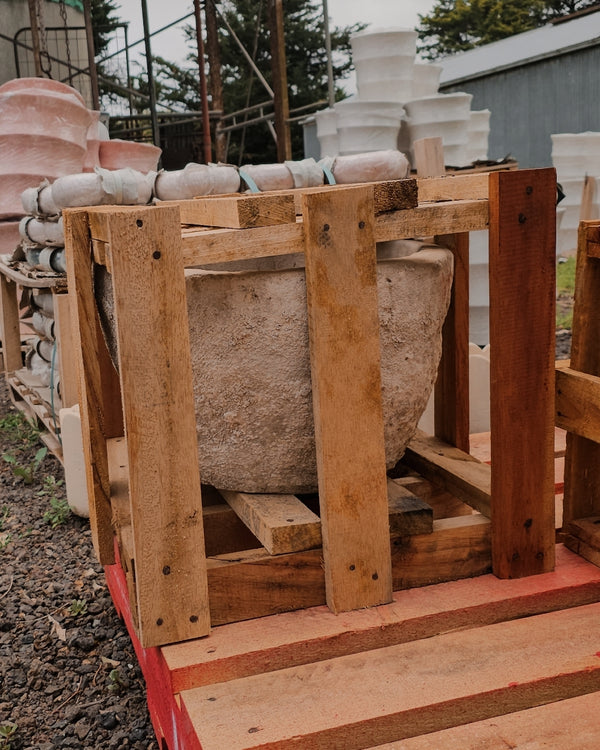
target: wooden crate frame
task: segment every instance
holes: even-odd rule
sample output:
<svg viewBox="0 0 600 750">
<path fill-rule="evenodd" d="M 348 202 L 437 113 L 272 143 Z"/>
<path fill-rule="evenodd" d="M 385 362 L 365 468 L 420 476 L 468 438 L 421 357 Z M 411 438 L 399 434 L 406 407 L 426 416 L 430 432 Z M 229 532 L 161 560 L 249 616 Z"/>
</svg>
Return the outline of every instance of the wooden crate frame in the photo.
<svg viewBox="0 0 600 750">
<path fill-rule="evenodd" d="M 44 277 L 27 276 L 0 260 L 0 338 L 3 344 L 3 368 L 11 399 L 16 408 L 23 412 L 27 418 L 41 430 L 41 439 L 58 458 L 62 461 L 62 450 L 58 420 L 58 408 L 73 406 L 78 402 L 78 389 L 76 365 L 71 334 L 71 320 L 66 278 L 58 276 Z M 61 384 L 61 396 L 56 399 L 53 417 L 50 390 L 23 367 L 21 320 L 19 314 L 19 289 L 50 289 L 53 294 L 53 308 L 57 334 L 57 369 Z"/>
<path fill-rule="evenodd" d="M 481 552 L 491 538 L 491 562 L 498 577 L 518 577 L 552 570 L 554 563 L 554 423 L 555 173 L 551 168 L 420 180 L 418 206 L 397 210 L 414 187 L 377 184 L 293 191 L 293 195 L 215 198 L 151 207 L 76 209 L 64 212 L 74 331 L 80 340 L 84 445 L 94 545 L 102 564 L 114 563 L 113 514 L 121 545 L 121 561 L 128 575 L 133 614 L 144 647 L 205 636 L 212 624 L 326 603 L 336 612 L 384 603 L 414 575 L 416 585 L 435 580 L 435 567 L 463 554 L 462 566 L 450 564 L 450 578 L 486 571 L 480 560 L 469 566 L 470 545 Z M 271 556 L 263 549 L 206 558 L 198 470 L 184 278 L 184 267 L 304 251 L 305 255 L 323 548 Z M 443 356 L 436 391 L 436 436 L 412 441 L 406 459 L 491 518 L 452 519 L 429 535 L 390 539 L 380 395 L 371 375 L 379 357 L 375 285 L 375 241 L 434 235 L 454 251 L 455 269 L 453 300 L 444 328 Z M 490 229 L 490 298 L 492 467 L 481 465 L 468 455 L 468 231 Z M 105 265 L 112 275 L 119 350 L 119 376 L 112 365 L 100 327 L 93 292 L 93 261 Z M 328 302 L 333 293 L 360 310 L 352 331 L 342 324 Z M 334 361 L 326 337 L 334 337 L 360 356 Z M 351 397 L 333 372 L 351 367 L 353 386 Z M 359 417 L 364 426 L 360 441 L 342 439 Z M 329 287 L 315 269 L 326 257 Z M 296 220 L 293 201 L 302 203 L 302 219 Z M 218 226 L 181 229 L 181 223 Z M 359 249 L 349 261 L 347 246 Z"/>
<path fill-rule="evenodd" d="M 567 431 L 565 461 L 563 524 L 565 546 L 600 566 L 600 348 L 599 344 L 600 326 L 600 221 L 582 221 L 579 228 L 572 333 L 571 359 L 558 364 L 556 372 L 556 424 Z"/>
</svg>

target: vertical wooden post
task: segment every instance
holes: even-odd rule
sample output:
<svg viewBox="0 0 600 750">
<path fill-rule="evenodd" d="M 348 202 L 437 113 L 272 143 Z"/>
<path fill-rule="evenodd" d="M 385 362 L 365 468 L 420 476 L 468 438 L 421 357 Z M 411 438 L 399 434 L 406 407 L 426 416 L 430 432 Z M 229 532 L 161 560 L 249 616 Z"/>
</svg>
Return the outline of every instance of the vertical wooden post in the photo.
<svg viewBox="0 0 600 750">
<path fill-rule="evenodd" d="M 450 306 L 443 327 L 442 355 L 435 387 L 435 435 L 446 442 L 468 453 L 469 449 L 469 252 L 469 233 L 461 233 L 453 235 L 437 236 L 435 242 L 451 250 L 454 257 L 454 274 Z"/>
<path fill-rule="evenodd" d="M 141 643 L 146 647 L 204 636 L 210 631 L 207 579 L 186 294 L 181 244 L 181 231 L 178 207 L 140 207 L 133 210 L 114 210 L 108 220 L 121 384 L 129 466 L 129 492 L 136 575 L 136 585 Z"/>
<path fill-rule="evenodd" d="M 372 187 L 357 187 L 336 191 L 315 193 L 303 196 L 307 294 L 313 400 L 327 601 L 331 609 L 336 612 L 381 604 L 390 601 L 392 596 L 391 561 L 381 385 L 373 191 Z"/>
<path fill-rule="evenodd" d="M 287 80 L 282 0 L 269 0 L 269 22 L 271 47 L 275 117 L 275 128 L 277 136 L 277 157 L 279 162 L 292 159 L 290 127 L 289 122 L 289 108 Z"/>
<path fill-rule="evenodd" d="M 114 541 L 106 439 L 123 435 L 119 382 L 102 333 L 95 303 L 88 215 L 83 209 L 69 209 L 64 212 L 64 228 L 72 331 L 79 375 L 79 400 L 81 411 L 82 432 L 92 536 L 95 551 L 101 565 L 114 564 Z"/>
<path fill-rule="evenodd" d="M 53 294 L 54 312 L 54 317 L 57 330 L 56 335 L 56 340 L 58 344 L 58 356 L 60 379 L 61 402 L 63 407 L 69 407 L 78 403 L 78 387 L 76 355 L 70 318 L 69 301 L 68 293 Z"/>
<path fill-rule="evenodd" d="M 491 428 L 491 492 L 492 556 L 494 573 L 501 578 L 513 578 L 550 571 L 554 565 L 554 400 L 555 322 L 555 225 L 556 179 L 553 168 L 491 173 L 489 190 L 490 216 L 489 270 L 490 278 Z"/>
<path fill-rule="evenodd" d="M 588 247 L 591 242 L 600 245 L 600 225 L 596 222 L 584 222 L 579 226 L 575 295 L 573 318 L 571 355 L 571 369 L 592 375 L 600 376 L 600 259 L 588 256 Z M 565 462 L 565 486 L 563 516 L 563 525 L 578 519 L 600 515 L 600 444 L 568 432 Z"/>
<path fill-rule="evenodd" d="M 21 352 L 20 329 L 17 295 L 17 284 L 0 273 L 0 338 L 2 342 L 3 364 L 5 372 L 12 372 L 21 368 L 23 364 Z"/>
<path fill-rule="evenodd" d="M 221 69 L 221 60 L 219 44 L 217 18 L 214 0 L 206 0 L 204 6 L 206 29 L 206 49 L 209 67 L 208 85 L 211 97 L 212 109 L 218 111 L 223 117 L 224 109 L 223 91 Z M 219 128 L 221 121 L 219 120 L 215 128 L 214 140 L 215 148 L 215 157 L 217 162 L 225 162 L 227 157 L 226 143 L 227 139 L 224 133 Z"/>
</svg>

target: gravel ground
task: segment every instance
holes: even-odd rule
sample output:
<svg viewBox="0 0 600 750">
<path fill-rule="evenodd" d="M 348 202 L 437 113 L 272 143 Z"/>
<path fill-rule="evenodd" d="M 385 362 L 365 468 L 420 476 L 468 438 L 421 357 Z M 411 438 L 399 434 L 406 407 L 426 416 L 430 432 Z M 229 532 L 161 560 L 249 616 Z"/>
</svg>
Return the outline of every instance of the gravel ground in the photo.
<svg viewBox="0 0 600 750">
<path fill-rule="evenodd" d="M 30 469 L 41 444 L 28 438 L 17 425 L 3 378 L 0 387 L 0 750 L 53 750 L 57 748 L 154 750 L 158 748 L 147 711 L 144 682 L 126 628 L 116 614 L 101 568 L 95 561 L 88 522 L 71 514 L 53 529 L 51 521 L 60 521 L 61 500 L 65 497 L 63 485 L 55 486 L 62 478 L 61 464 L 48 454 L 34 472 L 31 485 L 15 475 L 15 470 Z M 5 455 L 12 457 L 17 463 L 7 463 Z M 50 502 L 51 494 L 56 498 L 54 509 Z"/>
</svg>

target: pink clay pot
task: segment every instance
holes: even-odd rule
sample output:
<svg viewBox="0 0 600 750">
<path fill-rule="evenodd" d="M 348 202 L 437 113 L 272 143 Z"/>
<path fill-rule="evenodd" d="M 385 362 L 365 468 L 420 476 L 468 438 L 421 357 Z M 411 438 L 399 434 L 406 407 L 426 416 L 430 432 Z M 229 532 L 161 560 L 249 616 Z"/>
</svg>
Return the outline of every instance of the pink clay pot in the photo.
<svg viewBox="0 0 600 750">
<path fill-rule="evenodd" d="M 45 175 L 41 174 L 12 174 L 4 175 L 0 174 L 0 220 L 11 218 L 21 217 L 25 215 L 21 201 L 21 194 L 27 187 L 36 187 L 44 179 Z"/>
<path fill-rule="evenodd" d="M 0 254 L 5 254 L 12 253 L 20 242 L 21 238 L 19 232 L 19 221 L 0 221 Z"/>
<path fill-rule="evenodd" d="M 158 163 L 162 150 L 152 144 L 116 139 L 101 142 L 99 146 L 100 162 L 100 167 L 111 170 L 122 169 L 128 167 L 140 172 L 145 173 L 157 169 Z"/>
</svg>

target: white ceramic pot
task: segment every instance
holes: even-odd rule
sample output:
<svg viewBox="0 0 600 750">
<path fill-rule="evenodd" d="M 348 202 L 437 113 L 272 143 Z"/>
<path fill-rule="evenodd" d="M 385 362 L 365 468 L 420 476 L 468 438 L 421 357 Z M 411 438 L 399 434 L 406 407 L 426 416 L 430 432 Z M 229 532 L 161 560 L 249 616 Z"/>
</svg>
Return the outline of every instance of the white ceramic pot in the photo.
<svg viewBox="0 0 600 750">
<path fill-rule="evenodd" d="M 411 99 L 421 98 L 435 95 L 438 93 L 439 81 L 443 66 L 424 62 L 415 62 L 413 66 L 413 87 Z"/>
<path fill-rule="evenodd" d="M 470 105 L 473 95 L 461 92 L 450 94 L 441 94 L 413 100 L 405 104 L 408 126 L 408 132 L 412 143 L 423 138 L 436 137 L 441 137 L 443 142 L 445 163 L 452 166 L 465 166 L 469 163 L 467 150 L 468 142 L 468 130 L 470 119 Z"/>
<path fill-rule="evenodd" d="M 339 146 L 337 130 L 337 116 L 335 110 L 329 108 L 315 113 L 316 128 L 317 136 L 320 146 L 320 154 L 321 158 L 327 156 L 336 156 L 339 152 Z"/>
<path fill-rule="evenodd" d="M 412 97 L 413 64 L 416 51 L 416 31 L 397 28 L 388 29 L 375 29 L 361 32 L 351 37 L 352 54 L 356 73 L 357 86 L 360 99 L 367 101 L 385 101 L 401 103 Z"/>
<path fill-rule="evenodd" d="M 401 120 L 403 115 L 403 109 L 399 104 L 392 102 L 380 102 L 362 101 L 355 99 L 338 102 L 335 106 L 340 155 L 354 154 L 372 151 L 396 149 Z"/>
<path fill-rule="evenodd" d="M 471 110 L 468 128 L 468 144 L 467 157 L 469 162 L 482 161 L 487 160 L 488 156 L 488 144 L 490 128 L 489 122 L 491 113 L 489 109 L 472 111 Z"/>
</svg>

